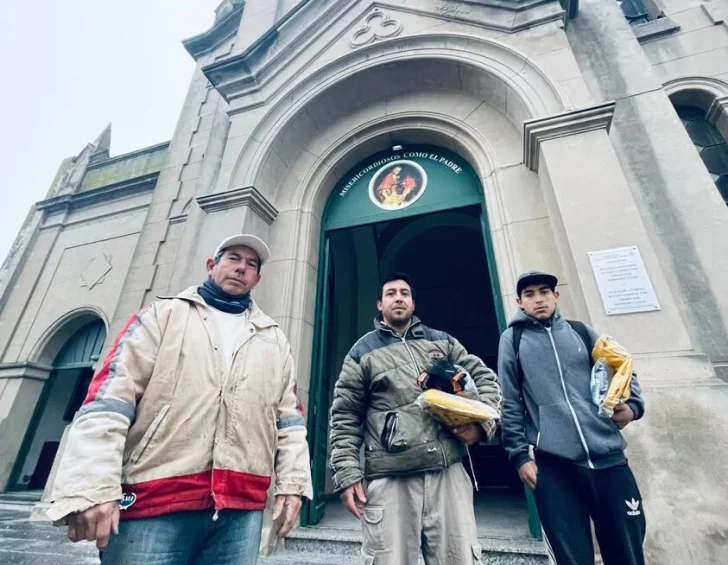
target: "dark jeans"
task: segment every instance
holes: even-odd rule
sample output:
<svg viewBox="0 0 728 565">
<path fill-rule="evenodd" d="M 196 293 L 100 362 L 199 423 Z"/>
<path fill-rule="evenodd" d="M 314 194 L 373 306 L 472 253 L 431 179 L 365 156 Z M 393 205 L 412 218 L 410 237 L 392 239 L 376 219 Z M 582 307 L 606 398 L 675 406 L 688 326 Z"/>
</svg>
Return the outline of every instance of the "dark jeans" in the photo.
<svg viewBox="0 0 728 565">
<path fill-rule="evenodd" d="M 594 470 L 575 465 L 569 461 L 552 456 L 536 454 L 536 463 L 538 467 L 537 484 L 534 495 L 549 551 L 557 565 L 594 565 L 594 555 L 590 519 L 594 522 L 596 535 L 605 565 L 644 565 L 643 545 L 646 531 L 646 521 L 641 496 L 634 477 L 628 465 L 624 464 L 601 470 Z"/>
<path fill-rule="evenodd" d="M 213 520 L 214 511 L 210 510 L 203 511 L 181 512 L 151 518 L 124 520 L 120 523 L 119 535 L 112 535 L 107 548 L 101 555 L 101 565 L 208 565 L 253 565 L 257 564 L 261 534 L 263 511 L 220 510 L 217 520 Z"/>
</svg>

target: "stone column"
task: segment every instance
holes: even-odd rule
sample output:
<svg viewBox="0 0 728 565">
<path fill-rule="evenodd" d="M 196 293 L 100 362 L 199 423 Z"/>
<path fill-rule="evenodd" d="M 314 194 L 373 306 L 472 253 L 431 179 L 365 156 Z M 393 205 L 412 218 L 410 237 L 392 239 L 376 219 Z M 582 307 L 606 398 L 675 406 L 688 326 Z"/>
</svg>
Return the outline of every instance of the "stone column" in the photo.
<svg viewBox="0 0 728 565">
<path fill-rule="evenodd" d="M 728 434 L 728 385 L 717 378 L 708 358 L 695 350 L 678 309 L 684 296 L 672 294 L 608 134 L 615 105 L 610 103 L 529 121 L 524 124 L 525 162 L 532 170 L 537 171 L 575 308 L 579 317 L 619 340 L 633 354 L 646 402 L 645 419 L 629 425 L 623 432 L 629 444 L 627 453 L 644 498 L 643 504 L 648 520 L 647 561 L 670 565 L 692 560 L 711 565 L 724 562 L 713 556 L 724 555 L 725 548 L 714 532 L 723 530 L 728 487 L 723 473 L 728 466 L 728 452 L 719 448 Z M 660 305 L 660 311 L 607 316 L 589 260 L 588 252 L 634 245 L 639 248 Z"/>
<path fill-rule="evenodd" d="M 0 364 L 0 452 L 3 456 L 0 460 L 0 492 L 8 488 L 8 481 L 19 456 L 24 454 L 19 453 L 45 384 L 51 373 L 51 368 L 27 362 Z"/>
<path fill-rule="evenodd" d="M 554 116 L 527 121 L 525 125 L 525 158 L 527 166 L 539 173 L 539 179 L 574 303 L 579 316 L 591 321 L 597 327 L 618 337 L 630 346 L 633 354 L 646 353 L 690 352 L 693 347 L 634 201 L 619 161 L 608 136 L 615 105 L 607 103 Z M 662 309 L 656 312 L 611 316 L 606 315 L 590 262 L 588 252 L 633 245 L 638 246 Z"/>
</svg>

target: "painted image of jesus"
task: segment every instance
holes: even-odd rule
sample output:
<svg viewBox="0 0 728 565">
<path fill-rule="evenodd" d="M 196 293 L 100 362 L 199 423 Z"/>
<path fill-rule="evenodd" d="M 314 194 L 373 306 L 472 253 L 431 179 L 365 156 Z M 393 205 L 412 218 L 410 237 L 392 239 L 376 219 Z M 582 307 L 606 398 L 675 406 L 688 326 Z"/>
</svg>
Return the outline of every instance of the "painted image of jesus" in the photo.
<svg viewBox="0 0 728 565">
<path fill-rule="evenodd" d="M 377 174 L 373 180 L 370 193 L 375 204 L 385 209 L 392 210 L 405 207 L 414 202 L 424 188 L 426 178 L 422 169 L 415 163 L 408 161 L 398 161 L 387 166 Z"/>
</svg>

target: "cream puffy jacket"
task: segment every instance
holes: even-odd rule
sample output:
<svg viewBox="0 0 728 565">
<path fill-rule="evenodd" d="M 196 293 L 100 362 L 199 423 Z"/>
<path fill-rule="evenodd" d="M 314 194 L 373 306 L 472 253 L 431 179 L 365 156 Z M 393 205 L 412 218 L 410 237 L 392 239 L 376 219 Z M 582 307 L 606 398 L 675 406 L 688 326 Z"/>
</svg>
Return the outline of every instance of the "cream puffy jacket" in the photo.
<svg viewBox="0 0 728 565">
<path fill-rule="evenodd" d="M 264 509 L 273 474 L 276 478 L 275 493 L 312 497 L 309 456 L 302 408 L 296 394 L 296 379 L 289 345 L 278 325 L 252 302 L 243 336 L 238 342 L 231 369 L 227 371 L 216 320 L 194 286 L 175 297 L 160 299 L 134 315 L 117 337 L 112 349 L 91 384 L 85 402 L 73 421 L 53 487 L 53 503 L 48 515 L 53 521 L 63 523 L 68 515 L 104 502 L 123 499 L 122 519 L 155 516 L 177 511 L 206 509 Z"/>
</svg>

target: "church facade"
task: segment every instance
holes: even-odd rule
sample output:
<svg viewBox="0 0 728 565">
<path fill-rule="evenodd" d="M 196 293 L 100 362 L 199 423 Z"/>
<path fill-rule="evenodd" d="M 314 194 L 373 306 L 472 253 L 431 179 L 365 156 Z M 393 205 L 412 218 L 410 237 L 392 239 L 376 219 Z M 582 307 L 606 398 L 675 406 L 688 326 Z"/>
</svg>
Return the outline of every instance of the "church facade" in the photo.
<svg viewBox="0 0 728 565">
<path fill-rule="evenodd" d="M 197 64 L 171 142 L 112 157 L 110 128 L 61 166 L 44 200 L 34 205 L 0 273 L 0 487 L 6 491 L 46 489 L 70 422 L 98 362 L 130 315 L 150 301 L 203 281 L 205 261 L 225 236 L 243 231 L 260 235 L 272 248 L 254 299 L 288 334 L 296 360 L 299 390 L 308 421 L 316 499 L 303 510 L 303 526 L 319 525 L 335 512 L 328 468 L 328 408 L 343 354 L 371 326 L 379 277 L 394 270 L 409 272 L 418 285 L 417 313 L 427 324 L 450 332 L 491 365 L 496 364 L 498 336 L 515 310 L 515 280 L 519 272 L 538 268 L 558 275 L 564 313 L 618 339 L 634 356 L 647 404 L 647 417 L 625 429 L 630 461 L 642 489 L 649 528 L 646 550 L 650 563 L 717 565 L 728 562 L 727 486 L 728 368 L 728 0 L 246 0 L 224 0 L 211 28 L 183 43 Z M 539 537 L 538 516 L 496 441 L 476 450 L 473 472 L 481 485 L 479 527 L 487 539 L 493 522 L 522 539 Z"/>
</svg>

